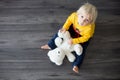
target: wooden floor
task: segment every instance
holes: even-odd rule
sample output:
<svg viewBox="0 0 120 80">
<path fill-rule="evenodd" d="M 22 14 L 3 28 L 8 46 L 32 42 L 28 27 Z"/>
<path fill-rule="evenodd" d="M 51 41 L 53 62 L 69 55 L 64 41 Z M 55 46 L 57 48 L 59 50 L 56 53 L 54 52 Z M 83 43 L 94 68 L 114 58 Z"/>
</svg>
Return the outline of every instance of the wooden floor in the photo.
<svg viewBox="0 0 120 80">
<path fill-rule="evenodd" d="M 85 2 L 84 0 L 0 0 L 0 80 L 120 80 L 120 5 L 120 0 L 86 0 L 89 2 L 93 4 L 98 7 L 99 15 L 96 24 L 96 28 L 94 37 L 91 42 L 89 46 L 83 63 L 80 69 L 80 73 L 79 74 L 75 74 L 72 70 L 71 62 L 70 64 L 67 59 L 65 59 L 63 65 L 59 67 L 49 61 L 47 54 L 48 50 L 42 50 L 41 51 L 40 46 L 48 42 L 52 35 L 57 31 L 58 27 L 58 26 L 62 26 L 66 19 L 68 15 L 79 8 L 79 6 Z"/>
</svg>

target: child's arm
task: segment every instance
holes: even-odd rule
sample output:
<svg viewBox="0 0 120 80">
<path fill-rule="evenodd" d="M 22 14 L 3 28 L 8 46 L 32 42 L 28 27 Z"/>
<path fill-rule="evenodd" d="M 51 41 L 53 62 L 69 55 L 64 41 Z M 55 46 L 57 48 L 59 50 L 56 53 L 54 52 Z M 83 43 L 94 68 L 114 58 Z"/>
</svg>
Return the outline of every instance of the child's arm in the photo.
<svg viewBox="0 0 120 80">
<path fill-rule="evenodd" d="M 71 24 L 73 24 L 74 20 L 74 18 L 76 14 L 74 11 L 67 19 L 63 26 L 63 30 L 64 29 L 68 30 Z"/>
<path fill-rule="evenodd" d="M 83 32 L 81 36 L 82 37 L 74 38 L 72 40 L 73 44 L 83 43 L 87 41 L 92 37 L 94 32 L 92 31 L 95 31 L 91 28 L 89 28 L 89 29 Z"/>
</svg>

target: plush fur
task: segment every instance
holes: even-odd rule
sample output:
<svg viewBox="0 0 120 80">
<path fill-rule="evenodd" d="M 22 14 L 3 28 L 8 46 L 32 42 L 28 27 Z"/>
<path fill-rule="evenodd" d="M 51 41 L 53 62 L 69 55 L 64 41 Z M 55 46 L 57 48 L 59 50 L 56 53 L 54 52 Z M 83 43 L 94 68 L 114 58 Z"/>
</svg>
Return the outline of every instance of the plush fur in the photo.
<svg viewBox="0 0 120 80">
<path fill-rule="evenodd" d="M 49 59 L 54 63 L 57 65 L 61 65 L 63 62 L 65 56 L 67 56 L 68 60 L 71 62 L 73 62 L 75 60 L 75 56 L 71 53 L 74 51 L 75 51 L 77 55 L 81 55 L 83 50 L 82 46 L 79 44 L 74 44 L 76 45 L 72 44 L 73 45 L 68 44 L 68 40 L 71 39 L 70 33 L 68 31 L 64 32 L 60 32 L 59 30 L 58 35 L 59 36 L 55 39 L 55 43 L 57 47 L 57 48 L 54 49 L 49 51 L 48 54 Z"/>
</svg>

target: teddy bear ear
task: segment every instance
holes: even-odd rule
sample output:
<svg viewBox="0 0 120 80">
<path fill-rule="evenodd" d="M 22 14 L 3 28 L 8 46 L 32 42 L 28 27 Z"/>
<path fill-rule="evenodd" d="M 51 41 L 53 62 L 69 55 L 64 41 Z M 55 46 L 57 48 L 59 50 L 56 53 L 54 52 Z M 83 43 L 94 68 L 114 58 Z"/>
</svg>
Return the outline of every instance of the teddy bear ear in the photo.
<svg viewBox="0 0 120 80">
<path fill-rule="evenodd" d="M 67 32 L 66 30 L 65 35 L 66 36 L 69 38 L 70 38 L 70 34 L 68 30 Z"/>
<path fill-rule="evenodd" d="M 50 50 L 47 55 L 48 57 L 50 54 Z"/>
<path fill-rule="evenodd" d="M 50 56 L 52 51 L 50 50 L 47 55 Z"/>
</svg>

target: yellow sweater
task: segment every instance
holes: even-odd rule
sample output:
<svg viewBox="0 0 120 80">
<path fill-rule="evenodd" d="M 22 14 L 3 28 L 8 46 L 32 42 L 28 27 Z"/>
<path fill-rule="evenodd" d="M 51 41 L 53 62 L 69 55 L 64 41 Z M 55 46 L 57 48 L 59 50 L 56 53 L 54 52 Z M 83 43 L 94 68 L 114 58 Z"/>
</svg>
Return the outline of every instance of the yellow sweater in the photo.
<svg viewBox="0 0 120 80">
<path fill-rule="evenodd" d="M 79 25 L 78 22 L 78 16 L 76 12 L 75 12 L 71 14 L 67 19 L 64 25 L 63 24 L 63 29 L 64 27 L 67 31 L 72 23 L 74 28 L 79 30 L 80 31 L 79 35 L 80 33 L 81 37 L 75 38 L 72 39 L 73 44 L 83 43 L 89 40 L 93 35 L 95 27 L 95 24 L 94 23 L 84 26 Z"/>
</svg>

